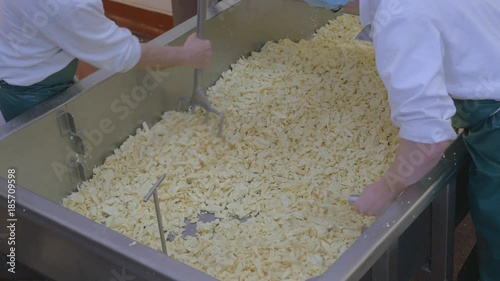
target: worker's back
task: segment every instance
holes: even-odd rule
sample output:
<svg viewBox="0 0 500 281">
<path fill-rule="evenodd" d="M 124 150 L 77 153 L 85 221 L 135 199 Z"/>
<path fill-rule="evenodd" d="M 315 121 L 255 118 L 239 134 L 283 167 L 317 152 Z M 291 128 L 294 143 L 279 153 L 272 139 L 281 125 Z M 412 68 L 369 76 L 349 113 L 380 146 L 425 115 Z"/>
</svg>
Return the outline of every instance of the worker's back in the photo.
<svg viewBox="0 0 500 281">
<path fill-rule="evenodd" d="M 41 81 L 50 75 L 59 71 L 65 67 L 76 58 L 81 59 L 95 66 L 117 72 L 130 69 L 138 62 L 140 55 L 140 42 L 126 29 L 120 28 L 113 22 L 105 17 L 102 0 L 24 0 L 20 1 L 0 0 L 0 79 L 12 85 L 27 86 Z"/>
<path fill-rule="evenodd" d="M 475 95 L 474 99 L 500 99 L 500 0 L 479 0 L 475 1 L 459 0 L 360 0 L 362 16 L 365 8 L 365 22 L 367 17 L 371 19 L 373 40 L 377 40 L 377 36 L 386 30 L 389 23 L 401 22 L 401 18 L 411 19 L 405 21 L 409 27 L 407 33 L 399 32 L 397 38 L 392 38 L 392 40 L 414 41 L 416 46 L 418 40 L 431 40 L 430 34 L 437 31 L 440 35 L 445 79 L 448 92 L 456 98 L 472 99 L 471 94 Z M 414 30 L 419 25 L 425 26 L 421 37 Z M 375 17 L 367 16 L 370 12 L 374 10 L 376 10 Z M 427 54 L 421 53 L 423 64 Z M 389 53 L 386 59 L 394 59 Z"/>
</svg>

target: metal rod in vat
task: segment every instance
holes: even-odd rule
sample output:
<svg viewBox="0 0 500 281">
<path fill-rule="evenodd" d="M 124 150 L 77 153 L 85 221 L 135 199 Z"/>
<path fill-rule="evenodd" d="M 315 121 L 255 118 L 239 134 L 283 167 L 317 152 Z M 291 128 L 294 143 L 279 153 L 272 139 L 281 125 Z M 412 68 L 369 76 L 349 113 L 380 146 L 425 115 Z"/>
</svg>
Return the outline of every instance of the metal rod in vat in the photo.
<svg viewBox="0 0 500 281">
<path fill-rule="evenodd" d="M 359 197 L 359 195 L 350 195 L 348 198 L 348 202 L 350 205 L 354 205 Z"/>
<path fill-rule="evenodd" d="M 157 192 L 158 187 L 162 182 L 165 178 L 165 174 L 158 179 L 158 180 L 153 186 L 146 196 L 144 197 L 143 201 L 146 202 L 153 196 L 155 207 L 158 224 L 160 235 L 161 242 L 162 246 L 162 250 L 165 255 L 168 255 L 166 247 L 166 243 L 164 235 L 163 225 L 162 224 L 162 220 L 159 203 Z"/>
<path fill-rule="evenodd" d="M 217 137 L 221 137 L 222 131 L 223 129 L 224 115 L 220 112 L 213 108 L 207 96 L 205 89 L 202 88 L 201 77 L 202 79 L 202 69 L 195 69 L 194 81 L 194 85 L 193 92 L 189 101 L 186 97 L 181 97 L 178 101 L 177 106 L 177 110 L 180 111 L 182 103 L 187 103 L 189 106 L 189 111 L 194 112 L 195 108 L 198 106 L 202 107 L 205 111 L 204 123 L 207 123 L 209 114 L 211 112 L 219 117 L 219 122 L 217 134 Z M 205 26 L 207 14 L 208 4 L 208 0 L 198 0 L 197 21 L 197 37 L 201 39 L 205 39 Z"/>
</svg>

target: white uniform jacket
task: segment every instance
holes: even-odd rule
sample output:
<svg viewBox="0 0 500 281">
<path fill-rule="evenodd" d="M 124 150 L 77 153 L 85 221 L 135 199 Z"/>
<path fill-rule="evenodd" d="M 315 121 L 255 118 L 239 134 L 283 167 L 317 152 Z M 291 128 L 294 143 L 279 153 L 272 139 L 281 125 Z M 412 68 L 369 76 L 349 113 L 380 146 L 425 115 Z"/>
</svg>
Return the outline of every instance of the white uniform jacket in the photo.
<svg viewBox="0 0 500 281">
<path fill-rule="evenodd" d="M 489 99 L 500 100 L 500 0 L 479 0 L 475 1 L 459 0 L 360 0 L 360 12 L 361 22 L 364 27 L 363 33 L 369 36 L 375 46 L 377 68 L 388 91 L 393 121 L 400 129 L 400 136 L 407 140 L 424 143 L 434 143 L 454 139 L 456 135 L 451 125 L 451 118 L 455 113 L 455 107 L 452 99 L 485 100 Z"/>
</svg>

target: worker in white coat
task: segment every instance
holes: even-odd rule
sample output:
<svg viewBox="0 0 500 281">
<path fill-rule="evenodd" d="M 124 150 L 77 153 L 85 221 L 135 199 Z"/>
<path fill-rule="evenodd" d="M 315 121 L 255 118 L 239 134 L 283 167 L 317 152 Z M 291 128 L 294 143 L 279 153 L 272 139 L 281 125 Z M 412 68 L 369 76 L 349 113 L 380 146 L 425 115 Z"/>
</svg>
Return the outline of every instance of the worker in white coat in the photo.
<svg viewBox="0 0 500 281">
<path fill-rule="evenodd" d="M 212 55 L 211 42 L 197 38 L 194 34 L 187 39 L 183 47 L 174 47 L 143 44 L 127 29 L 118 27 L 114 22 L 105 17 L 102 0 L 24 0 L 20 1 L 0 0 L 0 109 L 5 121 L 9 121 L 43 101 L 63 91 L 71 85 L 77 68 L 77 60 L 82 60 L 98 68 L 114 72 L 125 72 L 135 68 L 144 68 L 148 66 L 153 69 L 180 66 L 186 66 L 194 68 L 205 68 L 209 63 Z"/>
<path fill-rule="evenodd" d="M 473 161 L 470 168 L 468 194 L 471 214 L 476 228 L 481 281 L 500 281 L 500 0 L 480 0 L 472 2 L 465 0 L 356 0 L 306 0 L 309 4 L 335 10 L 341 6 L 359 13 L 363 29 L 360 36 L 373 41 L 378 71 L 388 91 L 392 120 L 400 129 L 400 144 L 394 162 L 379 180 L 366 186 L 355 206 L 356 210 L 362 214 L 378 216 L 396 199 L 405 188 L 417 182 L 435 166 L 449 143 L 457 137 L 454 128 L 465 128 L 464 141 Z"/>
</svg>

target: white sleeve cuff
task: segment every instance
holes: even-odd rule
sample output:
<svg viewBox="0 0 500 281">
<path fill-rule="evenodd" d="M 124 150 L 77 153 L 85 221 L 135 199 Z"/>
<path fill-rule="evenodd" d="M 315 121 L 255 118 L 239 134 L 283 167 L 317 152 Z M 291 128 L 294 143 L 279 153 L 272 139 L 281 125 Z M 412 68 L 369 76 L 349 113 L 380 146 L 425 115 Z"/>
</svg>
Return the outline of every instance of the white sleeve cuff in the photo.
<svg viewBox="0 0 500 281">
<path fill-rule="evenodd" d="M 429 144 L 433 144 L 445 141 L 454 140 L 457 136 L 451 125 L 451 120 L 447 121 L 446 120 L 432 119 L 427 120 L 415 120 L 402 122 L 400 128 L 400 137 L 410 141 Z"/>
<path fill-rule="evenodd" d="M 126 72 L 130 70 L 136 66 L 140 59 L 142 54 L 142 50 L 140 41 L 139 40 L 136 36 L 131 35 L 130 38 L 130 44 L 128 48 L 127 49 L 128 53 L 123 55 L 123 60 L 124 58 L 123 65 L 121 66 L 117 65 L 117 70 L 121 72 Z"/>
</svg>

